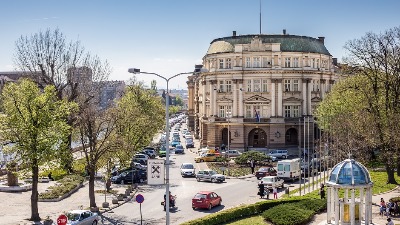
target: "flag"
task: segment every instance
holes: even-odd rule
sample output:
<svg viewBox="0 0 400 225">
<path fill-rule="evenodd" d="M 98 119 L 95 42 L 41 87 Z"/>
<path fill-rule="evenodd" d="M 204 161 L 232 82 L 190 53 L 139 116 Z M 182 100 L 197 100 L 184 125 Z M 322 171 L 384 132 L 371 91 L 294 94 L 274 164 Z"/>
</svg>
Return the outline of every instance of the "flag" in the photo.
<svg viewBox="0 0 400 225">
<path fill-rule="evenodd" d="M 256 122 L 260 122 L 260 117 L 257 111 L 256 110 L 255 108 L 254 110 L 255 114 Z"/>
</svg>

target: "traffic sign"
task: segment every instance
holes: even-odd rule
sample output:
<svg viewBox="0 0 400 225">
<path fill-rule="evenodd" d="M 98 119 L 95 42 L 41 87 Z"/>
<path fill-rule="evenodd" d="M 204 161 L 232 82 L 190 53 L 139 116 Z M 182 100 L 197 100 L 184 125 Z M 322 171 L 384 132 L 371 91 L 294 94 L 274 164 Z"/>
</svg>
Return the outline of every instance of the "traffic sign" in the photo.
<svg viewBox="0 0 400 225">
<path fill-rule="evenodd" d="M 140 194 L 136 195 L 136 202 L 141 203 L 143 203 L 144 199 L 144 196 Z"/>
<path fill-rule="evenodd" d="M 67 223 L 67 216 L 63 214 L 59 216 L 57 220 L 57 225 L 66 225 Z"/>
</svg>

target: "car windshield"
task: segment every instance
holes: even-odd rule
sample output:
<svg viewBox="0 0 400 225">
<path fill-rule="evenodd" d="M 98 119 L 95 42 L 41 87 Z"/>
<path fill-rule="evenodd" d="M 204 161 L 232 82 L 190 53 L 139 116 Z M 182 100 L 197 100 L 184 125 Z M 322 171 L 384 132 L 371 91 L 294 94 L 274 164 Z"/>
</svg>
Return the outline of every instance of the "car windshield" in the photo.
<svg viewBox="0 0 400 225">
<path fill-rule="evenodd" d="M 266 172 L 270 169 L 268 168 L 260 168 L 259 171 L 262 172 Z"/>
<path fill-rule="evenodd" d="M 78 221 L 80 217 L 80 214 L 78 213 L 67 213 L 66 215 L 68 219 L 68 221 Z"/>
<path fill-rule="evenodd" d="M 215 171 L 209 171 L 209 174 L 212 175 L 217 174 Z"/>
<path fill-rule="evenodd" d="M 263 178 L 263 182 L 269 183 L 273 182 L 273 178 L 265 177 L 267 178 Z"/>
<path fill-rule="evenodd" d="M 195 167 L 191 164 L 183 164 L 182 167 L 184 169 L 192 169 Z"/>
<path fill-rule="evenodd" d="M 206 194 L 197 193 L 194 198 L 199 199 L 203 199 L 201 198 L 205 199 L 206 198 Z"/>
</svg>

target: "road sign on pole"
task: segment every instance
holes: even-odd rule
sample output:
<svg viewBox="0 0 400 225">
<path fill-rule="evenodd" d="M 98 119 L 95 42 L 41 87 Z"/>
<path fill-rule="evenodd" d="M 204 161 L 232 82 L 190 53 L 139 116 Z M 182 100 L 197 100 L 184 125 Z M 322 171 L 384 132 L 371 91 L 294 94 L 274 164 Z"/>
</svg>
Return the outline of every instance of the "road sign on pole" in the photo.
<svg viewBox="0 0 400 225">
<path fill-rule="evenodd" d="M 149 185 L 160 184 L 164 184 L 165 180 L 164 182 L 164 159 L 150 159 L 149 158 L 148 163 L 147 181 Z"/>
<path fill-rule="evenodd" d="M 143 203 L 144 199 L 144 196 L 140 194 L 136 195 L 136 202 L 141 203 Z"/>
<path fill-rule="evenodd" d="M 57 225 L 66 225 L 67 223 L 67 219 L 66 215 L 63 214 L 59 216 L 57 220 Z"/>
</svg>

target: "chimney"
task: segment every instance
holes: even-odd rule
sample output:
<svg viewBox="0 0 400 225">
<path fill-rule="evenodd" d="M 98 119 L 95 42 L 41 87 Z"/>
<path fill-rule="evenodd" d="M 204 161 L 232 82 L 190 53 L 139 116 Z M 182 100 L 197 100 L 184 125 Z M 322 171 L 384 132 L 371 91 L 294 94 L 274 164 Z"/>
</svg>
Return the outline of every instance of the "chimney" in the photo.
<svg viewBox="0 0 400 225">
<path fill-rule="evenodd" d="M 237 36 L 236 35 L 236 31 L 233 31 L 233 37 Z"/>
<path fill-rule="evenodd" d="M 333 65 L 337 66 L 338 65 L 337 60 L 337 58 L 332 58 L 333 62 Z"/>
<path fill-rule="evenodd" d="M 324 43 L 324 41 L 325 37 L 318 37 L 318 39 L 323 45 Z"/>
<path fill-rule="evenodd" d="M 286 35 L 286 29 L 283 29 L 283 35 Z"/>
</svg>

